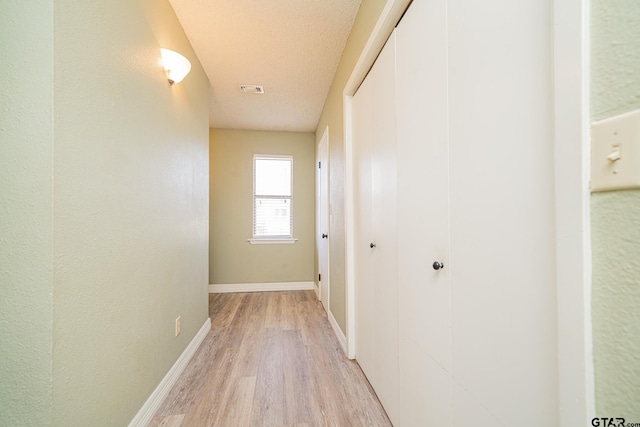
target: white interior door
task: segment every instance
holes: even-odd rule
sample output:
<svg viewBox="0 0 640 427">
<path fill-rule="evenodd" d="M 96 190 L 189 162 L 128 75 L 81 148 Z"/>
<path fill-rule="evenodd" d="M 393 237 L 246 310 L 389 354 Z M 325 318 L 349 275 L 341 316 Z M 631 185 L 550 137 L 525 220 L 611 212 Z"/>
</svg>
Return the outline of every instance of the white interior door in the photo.
<svg viewBox="0 0 640 427">
<path fill-rule="evenodd" d="M 393 423 L 397 419 L 398 405 L 398 294 L 397 288 L 396 177 L 395 74 L 395 38 L 393 34 L 388 41 L 370 72 L 353 99 L 354 122 L 353 135 L 356 158 L 354 185 L 356 196 L 356 272 L 356 358 L 375 390 Z"/>
<path fill-rule="evenodd" d="M 398 184 L 398 267 L 400 350 L 400 426 L 450 426 L 452 401 L 451 328 L 451 288 L 450 279 L 448 190 L 449 162 L 448 153 L 446 0 L 435 0 L 427 2 L 414 2 L 396 29 L 397 60 L 396 65 L 398 149 Z M 443 268 L 433 269 L 434 262 L 445 264 Z"/>
<path fill-rule="evenodd" d="M 328 313 L 330 309 L 329 294 L 330 290 L 329 275 L 329 199 L 328 188 L 329 184 L 328 179 L 329 164 L 328 159 L 328 147 L 329 129 L 327 126 L 319 143 L 317 157 L 318 164 L 317 179 L 317 235 L 316 239 L 317 245 L 319 271 L 320 277 L 318 282 L 320 287 L 320 299 L 325 309 Z"/>
</svg>

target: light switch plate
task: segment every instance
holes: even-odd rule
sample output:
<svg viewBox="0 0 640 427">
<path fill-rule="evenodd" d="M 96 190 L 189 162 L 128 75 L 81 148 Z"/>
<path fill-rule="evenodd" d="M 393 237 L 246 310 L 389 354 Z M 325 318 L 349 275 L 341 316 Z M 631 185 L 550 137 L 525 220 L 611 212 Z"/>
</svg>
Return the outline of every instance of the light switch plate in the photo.
<svg viewBox="0 0 640 427">
<path fill-rule="evenodd" d="M 628 113 L 593 123 L 591 130 L 592 149 L 591 174 L 591 192 L 636 188 L 640 188 L 640 109 Z"/>
</svg>

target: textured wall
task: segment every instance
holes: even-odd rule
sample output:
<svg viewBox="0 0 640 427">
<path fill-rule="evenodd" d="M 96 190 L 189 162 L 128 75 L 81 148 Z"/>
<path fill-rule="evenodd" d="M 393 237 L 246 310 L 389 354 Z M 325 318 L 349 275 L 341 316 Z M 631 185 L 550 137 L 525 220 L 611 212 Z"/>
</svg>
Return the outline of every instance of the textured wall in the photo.
<svg viewBox="0 0 640 427">
<path fill-rule="evenodd" d="M 51 400 L 51 378 L 52 280 L 51 261 L 52 227 L 51 222 L 52 200 L 52 121 L 53 115 L 52 8 L 50 2 L 42 0 L 5 0 L 0 6 L 0 110 L 0 287 L 2 294 L 0 301 L 0 425 L 13 426 L 30 425 L 44 426 L 48 424 Z"/>
<path fill-rule="evenodd" d="M 210 183 L 211 193 L 210 216 L 210 284 L 217 284 L 291 282 L 314 281 L 315 213 L 315 154 L 314 135 L 309 133 L 249 131 L 210 129 Z M 294 244 L 274 245 L 252 245 L 246 240 L 252 238 L 253 198 L 253 154 L 274 154 L 293 155 L 294 191 L 293 196 L 294 238 L 300 239 Z"/>
<path fill-rule="evenodd" d="M 623 416 L 630 422 L 638 422 L 640 418 L 640 295 L 640 189 L 592 194 L 592 226 L 593 264 L 593 332 L 597 414 L 602 417 Z M 592 0 L 592 120 L 599 120 L 640 108 L 640 3 L 635 0 Z"/>
<path fill-rule="evenodd" d="M 316 144 L 320 141 L 326 126 L 330 128 L 329 153 L 329 199 L 331 215 L 329 227 L 331 237 L 329 241 L 330 247 L 330 309 L 342 330 L 346 332 L 346 301 L 345 278 L 346 259 L 345 248 L 345 174 L 343 114 L 343 91 L 366 42 L 387 0 L 363 0 L 344 50 L 316 130 Z M 316 264 L 316 277 L 318 268 Z"/>
<path fill-rule="evenodd" d="M 640 3 L 636 0 L 591 0 L 592 10 L 592 89 L 592 115 L 594 120 L 600 120 L 640 108 Z"/>
<path fill-rule="evenodd" d="M 53 426 L 127 425 L 207 319 L 208 178 L 208 81 L 167 0 L 112 0 L 106 1 L 54 0 L 54 164 L 53 261 L 54 265 L 53 314 Z M 176 50 L 191 59 L 192 72 L 182 83 L 170 88 L 160 62 L 160 46 Z M 176 316 L 182 315 L 182 335 L 174 338 L 174 324 Z"/>
</svg>

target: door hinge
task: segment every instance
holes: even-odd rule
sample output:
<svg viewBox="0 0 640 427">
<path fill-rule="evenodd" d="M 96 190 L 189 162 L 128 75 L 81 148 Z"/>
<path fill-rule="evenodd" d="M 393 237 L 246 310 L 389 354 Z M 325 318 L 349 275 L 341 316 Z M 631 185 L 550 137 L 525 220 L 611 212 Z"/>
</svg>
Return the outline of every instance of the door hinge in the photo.
<svg viewBox="0 0 640 427">
<path fill-rule="evenodd" d="M 318 168 L 321 168 L 321 162 L 318 162 Z"/>
<path fill-rule="evenodd" d="M 318 280 L 320 283 L 321 279 L 321 274 L 319 274 L 318 276 Z"/>
</svg>

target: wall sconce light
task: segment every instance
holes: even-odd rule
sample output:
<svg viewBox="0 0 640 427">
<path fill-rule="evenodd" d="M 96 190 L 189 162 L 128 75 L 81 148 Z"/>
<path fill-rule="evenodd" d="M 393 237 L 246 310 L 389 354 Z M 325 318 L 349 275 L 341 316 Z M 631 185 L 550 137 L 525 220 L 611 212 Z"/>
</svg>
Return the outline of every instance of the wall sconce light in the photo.
<svg viewBox="0 0 640 427">
<path fill-rule="evenodd" d="M 171 85 L 181 82 L 191 70 L 191 65 L 188 59 L 179 53 L 166 49 L 161 49 L 162 59 L 169 83 Z"/>
</svg>

